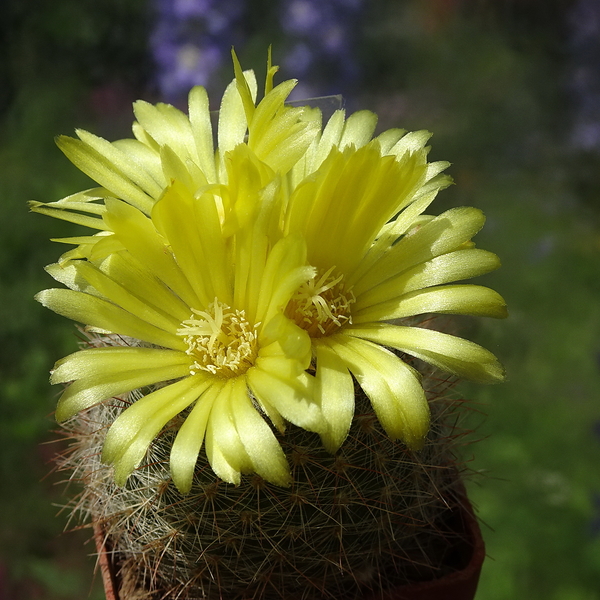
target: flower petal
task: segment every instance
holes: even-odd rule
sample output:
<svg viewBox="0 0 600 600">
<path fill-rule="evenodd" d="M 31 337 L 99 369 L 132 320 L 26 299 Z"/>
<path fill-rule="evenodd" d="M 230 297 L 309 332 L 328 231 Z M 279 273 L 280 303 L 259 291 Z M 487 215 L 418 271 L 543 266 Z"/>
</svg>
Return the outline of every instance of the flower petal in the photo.
<svg viewBox="0 0 600 600">
<path fill-rule="evenodd" d="M 198 159 L 198 165 L 204 174 L 209 182 L 216 182 L 215 156 L 213 144 L 213 138 L 212 127 L 210 117 L 208 96 L 204 87 L 196 86 L 191 89 L 189 96 L 189 117 L 192 133 L 194 137 Z"/>
<path fill-rule="evenodd" d="M 233 389 L 233 380 L 228 380 L 222 388 L 218 396 L 214 401 L 206 433 L 206 452 L 212 468 L 219 477 L 227 482 L 239 485 L 241 472 L 251 471 L 252 465 L 251 460 L 244 447 L 235 426 L 232 407 L 230 400 Z"/>
<path fill-rule="evenodd" d="M 167 314 L 162 310 L 154 308 L 147 302 L 135 295 L 128 289 L 131 283 L 125 287 L 87 261 L 74 261 L 73 265 L 78 277 L 90 283 L 103 297 L 125 310 L 135 315 L 140 319 L 154 326 L 167 332 L 174 333 L 181 321 Z"/>
<path fill-rule="evenodd" d="M 346 120 L 339 144 L 341 150 L 351 145 L 358 149 L 366 145 L 371 139 L 376 127 L 378 119 L 376 114 L 367 110 L 361 110 L 354 113 Z"/>
<path fill-rule="evenodd" d="M 328 430 L 320 435 L 326 449 L 331 453 L 335 453 L 347 437 L 353 419 L 355 404 L 355 396 L 354 383 L 346 365 L 336 352 L 326 345 L 315 343 L 316 361 L 316 385 L 315 396 L 319 399 L 324 418 L 328 425 Z"/>
<path fill-rule="evenodd" d="M 385 223 L 412 197 L 425 175 L 426 163 L 424 153 L 407 156 L 400 161 L 391 156 L 381 157 L 379 146 L 374 142 L 355 151 L 350 149 L 344 152 L 333 150 L 314 177 L 308 178 L 292 193 L 286 218 L 286 232 L 300 234 L 306 236 L 309 262 L 324 271 L 334 265 L 341 273 L 350 273 L 355 269 Z M 332 198 L 343 198 L 343 202 L 332 202 Z"/>
<path fill-rule="evenodd" d="M 181 160 L 191 159 L 197 163 L 196 145 L 191 129 L 189 120 L 183 112 L 169 104 L 159 103 L 154 105 L 138 99 L 133 105 L 135 117 L 142 127 L 159 146 L 168 146 L 178 155 Z"/>
<path fill-rule="evenodd" d="M 405 236 L 388 250 L 386 254 L 376 262 L 362 278 L 354 283 L 354 292 L 357 297 L 388 279 L 414 266 L 457 249 L 462 244 L 470 240 L 482 227 L 485 221 L 482 211 L 469 207 L 461 207 L 448 210 L 421 227 L 415 232 Z"/>
<path fill-rule="evenodd" d="M 201 395 L 181 426 L 173 444 L 170 456 L 170 470 L 175 485 L 182 494 L 187 494 L 191 489 L 195 468 L 199 453 L 203 443 L 208 422 L 213 405 L 222 388 L 222 384 L 218 380 L 213 382 Z"/>
<path fill-rule="evenodd" d="M 410 292 L 421 289 L 476 277 L 490 272 L 500 267 L 500 260 L 494 253 L 474 248 L 451 252 L 436 257 L 419 264 L 390 278 L 369 290 L 359 296 L 354 308 L 357 312 L 369 306 L 392 300 Z"/>
<path fill-rule="evenodd" d="M 307 430 L 320 433 L 326 431 L 326 424 L 319 406 L 313 399 L 314 378 L 305 373 L 301 373 L 297 378 L 293 379 L 280 378 L 278 373 L 264 370 L 260 367 L 261 363 L 257 358 L 256 366 L 248 370 L 247 375 L 249 385 L 252 392 L 260 401 L 272 406 L 287 420 L 294 424 Z"/>
<path fill-rule="evenodd" d="M 260 334 L 259 339 L 261 346 L 259 357 L 261 359 L 269 357 L 281 357 L 287 359 L 293 359 L 297 366 L 301 371 L 308 368 L 311 358 L 311 340 L 307 332 L 299 327 L 293 322 L 281 314 L 278 314 L 263 328 Z"/>
<path fill-rule="evenodd" d="M 355 377 L 370 400 L 381 424 L 391 439 L 401 439 L 410 449 L 417 450 L 421 448 L 429 427 L 429 407 L 417 373 L 391 352 L 367 341 L 343 335 L 338 335 L 323 339 L 345 364 Z"/>
<path fill-rule="evenodd" d="M 406 134 L 406 130 L 402 129 L 394 128 L 395 129 L 390 129 L 383 132 L 376 138 L 379 143 L 381 150 L 382 155 L 387 155 L 392 147 Z"/>
<path fill-rule="evenodd" d="M 137 185 L 115 164 L 108 158 L 84 142 L 67 136 L 59 136 L 56 143 L 70 161 L 82 171 L 116 196 L 125 200 L 133 206 L 148 214 L 154 202 L 153 198 L 146 193 Z"/>
<path fill-rule="evenodd" d="M 459 314 L 500 318 L 505 318 L 507 314 L 506 304 L 503 298 L 495 291 L 486 287 L 466 284 L 444 286 L 410 292 L 388 301 L 359 310 L 353 313 L 353 323 L 357 325 L 363 323 L 395 319 L 428 313 Z"/>
<path fill-rule="evenodd" d="M 291 479 L 288 463 L 281 447 L 270 428 L 253 406 L 249 398 L 244 377 L 236 381 L 230 400 L 236 428 L 245 449 L 252 463 L 253 470 L 269 482 L 285 487 L 289 486 Z"/>
<path fill-rule="evenodd" d="M 158 328 L 117 306 L 103 299 L 80 292 L 66 289 L 49 289 L 38 293 L 35 297 L 42 305 L 65 317 L 84 324 L 114 333 L 135 338 L 163 347 L 181 350 L 187 347 L 181 337 Z"/>
<path fill-rule="evenodd" d="M 140 370 L 146 370 L 150 371 L 160 368 L 189 366 L 190 360 L 186 354 L 178 351 L 154 348 L 124 347 L 110 347 L 88 348 L 71 354 L 57 361 L 52 371 L 50 380 L 52 384 L 65 383 L 78 379 L 89 378 L 102 382 L 102 372 L 109 372 L 113 374 L 132 372 Z M 183 375 L 176 375 L 167 379 L 173 379 Z"/>
<path fill-rule="evenodd" d="M 345 110 L 341 109 L 335 111 L 328 121 L 324 129 L 317 146 L 312 163 L 307 163 L 306 170 L 301 177 L 296 176 L 297 184 L 309 174 L 317 171 L 317 170 L 329 155 L 333 147 L 338 145 L 342 135 L 345 123 Z"/>
<path fill-rule="evenodd" d="M 390 154 L 394 154 L 397 156 L 401 156 L 406 153 L 415 152 L 424 149 L 427 142 L 432 136 L 433 134 L 425 130 L 421 130 L 419 131 L 409 132 L 401 138 L 398 141 L 389 151 Z"/>
<path fill-rule="evenodd" d="M 104 220 L 124 247 L 147 269 L 151 271 L 182 299 L 189 306 L 199 306 L 199 300 L 167 247 L 164 240 L 156 230 L 150 219 L 134 208 L 117 200 L 107 201 L 107 212 L 104 216 Z"/>
<path fill-rule="evenodd" d="M 227 87 L 222 98 L 219 112 L 218 131 L 218 145 L 220 157 L 222 161 L 226 153 L 232 150 L 240 143 L 244 142 L 244 138 L 247 130 L 247 121 L 243 103 L 238 91 L 238 86 L 235 78 Z M 249 88 L 253 102 L 255 100 L 257 87 L 255 75 L 253 71 L 245 71 L 243 74 Z M 224 181 L 223 177 L 226 173 L 222 163 L 221 170 L 220 181 Z"/>
<path fill-rule="evenodd" d="M 182 364 L 167 364 L 155 364 L 153 368 L 149 365 L 147 368 L 114 370 L 109 372 L 97 371 L 91 371 L 91 375 L 83 377 L 71 383 L 63 393 L 58 402 L 55 417 L 58 422 L 63 422 L 77 413 L 109 398 L 115 397 L 133 390 L 156 383 L 180 378 L 189 374 L 189 366 Z M 151 360 L 150 365 L 154 365 Z"/>
<path fill-rule="evenodd" d="M 400 326 L 385 324 L 362 325 L 349 327 L 344 331 L 349 335 L 354 336 L 392 347 L 432 364 L 437 367 L 460 377 L 483 383 L 496 383 L 504 380 L 504 371 L 494 355 L 480 346 L 470 341 L 437 331 L 423 328 Z"/>
<path fill-rule="evenodd" d="M 131 154 L 125 152 L 114 144 L 100 137 L 94 135 L 86 131 L 78 129 L 76 133 L 82 142 L 96 151 L 113 165 L 127 178 L 135 185 L 139 187 L 143 192 L 152 198 L 158 198 L 162 192 L 162 188 L 150 174 L 145 169 L 143 165 Z"/>
<path fill-rule="evenodd" d="M 162 171 L 160 157 L 158 150 L 136 139 L 121 139 L 111 142 L 113 146 L 131 157 L 135 162 L 139 163 L 149 176 L 154 180 L 160 191 L 156 194 L 152 194 L 154 198 L 158 198 L 168 183 L 164 178 Z"/>
<path fill-rule="evenodd" d="M 110 253 L 106 259 L 100 264 L 100 270 L 123 287 L 127 289 L 129 293 L 135 296 L 147 305 L 160 313 L 164 313 L 175 319 L 178 324 L 190 316 L 190 308 L 149 270 L 145 268 L 127 251 L 121 251 L 116 253 Z"/>
<path fill-rule="evenodd" d="M 144 457 L 150 444 L 166 423 L 195 401 L 202 393 L 208 384 L 206 378 L 195 377 L 187 378 L 162 388 L 136 401 L 117 418 L 107 433 L 102 453 L 102 462 L 115 465 L 115 480 L 118 485 L 124 485 L 128 477 Z"/>
<path fill-rule="evenodd" d="M 269 254 L 262 275 L 256 316 L 256 320 L 265 323 L 269 323 L 273 317 L 285 307 L 296 290 L 305 282 L 315 275 L 315 269 L 306 265 L 306 247 L 303 239 L 298 236 L 288 236 L 277 242 Z"/>
<path fill-rule="evenodd" d="M 201 202 L 194 199 L 187 188 L 178 182 L 174 182 L 156 204 L 152 212 L 152 220 L 161 234 L 165 236 L 169 243 L 178 265 L 191 285 L 202 306 L 207 306 L 217 297 L 226 304 L 231 305 L 230 290 L 231 282 L 224 280 L 223 275 L 227 270 L 224 266 L 225 255 L 224 242 L 214 202 L 211 197 L 205 197 Z M 213 278 L 205 276 L 213 270 Z M 210 210 L 209 202 L 213 202 L 213 211 Z M 217 277 L 214 271 L 218 271 L 222 277 Z M 216 290 L 213 283 L 220 287 Z"/>
</svg>

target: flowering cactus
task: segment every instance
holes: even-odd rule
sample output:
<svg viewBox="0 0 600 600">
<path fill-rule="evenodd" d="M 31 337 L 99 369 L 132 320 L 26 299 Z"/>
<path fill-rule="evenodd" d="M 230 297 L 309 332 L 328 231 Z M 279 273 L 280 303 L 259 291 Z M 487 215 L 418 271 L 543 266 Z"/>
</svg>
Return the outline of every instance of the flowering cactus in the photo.
<svg viewBox="0 0 600 600">
<path fill-rule="evenodd" d="M 375 518 L 376 539 L 393 545 L 381 523 L 381 498 L 405 507 L 399 511 L 414 525 L 441 484 L 414 484 L 412 473 L 448 461 L 438 440 L 450 438 L 436 419 L 443 410 L 433 407 L 438 396 L 431 369 L 416 369 L 410 356 L 452 375 L 482 382 L 500 382 L 503 371 L 493 354 L 471 342 L 424 326 L 419 316 L 434 313 L 505 317 L 505 303 L 494 290 L 457 282 L 491 271 L 500 265 L 495 254 L 475 248 L 471 239 L 483 225 L 483 214 L 474 208 L 456 208 L 434 217 L 424 212 L 450 180 L 443 172 L 448 163 L 427 163 L 429 133 L 389 130 L 374 138 L 376 115 L 364 110 L 347 117 L 338 110 L 323 128 L 319 110 L 285 105 L 296 81 L 272 84 L 276 69 L 268 62 L 264 97 L 258 102 L 254 73 L 243 72 L 234 54 L 235 77 L 222 98 L 215 149 L 206 91 L 198 86 L 190 91 L 188 116 L 168 104 L 135 103 L 134 139 L 111 142 L 79 130 L 77 139 L 61 137 L 57 143 L 70 160 L 101 186 L 52 203 L 32 203 L 32 210 L 96 229 L 94 235 L 58 240 L 75 246 L 46 270 L 68 289 L 47 289 L 36 296 L 44 306 L 83 324 L 89 346 L 57 362 L 50 381 L 66 385 L 55 414 L 79 439 L 76 463 L 99 444 L 103 464 L 114 466 L 114 485 L 109 467 L 68 463 L 89 483 L 83 506 L 113 534 L 125 511 L 148 503 L 148 495 L 170 498 L 154 515 L 169 512 L 165 522 L 196 524 L 184 558 L 159 553 L 161 586 L 177 562 L 185 565 L 172 586 L 192 596 L 207 592 L 243 598 L 262 576 L 268 580 L 297 527 L 307 561 L 313 560 L 319 532 L 328 527 L 315 516 L 316 533 L 301 532 L 306 510 L 297 493 L 329 493 L 328 498 L 305 500 L 329 521 L 338 519 L 343 498 Z M 213 507 L 219 480 L 228 488 L 228 502 L 259 515 L 259 503 L 270 526 L 234 543 L 260 547 L 241 578 L 242 588 L 215 580 L 206 549 L 218 546 L 234 525 L 221 523 L 199 533 L 198 496 Z M 165 526 L 134 524 L 127 519 L 124 553 L 143 554 L 136 538 L 151 546 L 152 531 L 165 539 Z M 339 572 L 357 572 L 362 525 L 352 547 L 341 546 L 340 555 L 355 556 Z M 315 589 L 323 590 L 329 568 L 317 568 Z M 208 566 L 196 580 L 190 568 L 201 556 Z M 143 561 L 146 586 L 159 585 L 148 574 L 156 567 Z M 349 467 L 370 474 L 364 481 L 346 475 Z M 226 545 L 218 561 L 241 555 Z M 294 573 L 315 571 L 312 566 L 298 566 L 294 549 Z M 107 508 L 107 498 L 116 499 L 119 508 Z"/>
</svg>

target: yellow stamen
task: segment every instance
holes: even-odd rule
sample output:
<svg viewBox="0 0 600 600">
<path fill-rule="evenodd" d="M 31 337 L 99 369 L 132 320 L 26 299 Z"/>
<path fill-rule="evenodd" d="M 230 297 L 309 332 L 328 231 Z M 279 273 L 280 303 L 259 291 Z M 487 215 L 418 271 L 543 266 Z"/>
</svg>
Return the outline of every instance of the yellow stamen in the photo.
<svg viewBox="0 0 600 600">
<path fill-rule="evenodd" d="M 200 311 L 192 308 L 192 314 L 189 319 L 182 322 L 182 327 L 177 330 L 177 334 L 185 338 L 188 348 L 185 352 L 195 360 L 190 367 L 190 371 L 193 376 L 200 370 L 206 371 L 223 378 L 234 377 L 244 373 L 253 365 L 257 355 L 257 335 L 256 330 L 260 324 L 252 325 L 246 320 L 245 311 L 233 310 L 228 306 L 220 302 L 215 298 L 214 302 L 209 306 L 207 311 Z"/>
<path fill-rule="evenodd" d="M 286 315 L 309 333 L 311 337 L 316 338 L 330 335 L 345 324 L 352 324 L 351 306 L 356 300 L 351 288 L 347 288 L 343 282 L 343 275 L 336 276 L 332 275 L 335 267 L 331 267 L 321 276 L 303 284 L 291 299 L 286 309 Z"/>
</svg>

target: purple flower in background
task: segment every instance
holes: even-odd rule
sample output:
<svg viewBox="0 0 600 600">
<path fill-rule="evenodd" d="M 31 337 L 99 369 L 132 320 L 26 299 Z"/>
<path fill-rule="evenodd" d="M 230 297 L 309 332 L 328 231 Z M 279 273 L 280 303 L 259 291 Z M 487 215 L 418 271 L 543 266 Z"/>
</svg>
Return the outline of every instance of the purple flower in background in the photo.
<svg viewBox="0 0 600 600">
<path fill-rule="evenodd" d="M 596 0 L 580 0 L 572 7 L 569 20 L 570 30 L 570 44 L 572 60 L 572 67 L 569 86 L 573 95 L 575 114 L 571 143 L 576 148 L 586 150 L 600 150 L 600 3 Z"/>
<path fill-rule="evenodd" d="M 244 13 L 252 8 L 248 0 L 153 0 L 156 22 L 150 41 L 151 49 L 157 68 L 157 85 L 162 99 L 175 104 L 183 104 L 190 88 L 195 85 L 209 87 L 216 71 L 229 61 L 230 47 L 241 46 L 244 39 Z M 359 20 L 364 0 L 280 0 L 279 14 L 288 49 L 281 66 L 303 82 L 292 94 L 295 99 L 331 94 L 348 93 L 358 80 L 359 70 L 354 56 Z M 280 51 L 275 47 L 276 63 Z"/>
<path fill-rule="evenodd" d="M 283 31 L 287 34 L 291 44 L 283 61 L 283 67 L 305 82 L 294 90 L 292 97 L 296 98 L 327 94 L 348 93 L 352 85 L 358 80 L 359 70 L 354 56 L 358 27 L 358 22 L 364 0 L 283 0 L 280 19 Z"/>
<path fill-rule="evenodd" d="M 157 83 L 162 99 L 176 104 L 184 102 L 190 88 L 196 85 L 209 86 L 213 75 L 224 61 L 228 62 L 231 45 L 238 45 L 243 38 L 241 24 L 245 6 L 244 0 L 154 0 L 156 24 L 150 40 L 151 50 L 157 66 Z"/>
</svg>

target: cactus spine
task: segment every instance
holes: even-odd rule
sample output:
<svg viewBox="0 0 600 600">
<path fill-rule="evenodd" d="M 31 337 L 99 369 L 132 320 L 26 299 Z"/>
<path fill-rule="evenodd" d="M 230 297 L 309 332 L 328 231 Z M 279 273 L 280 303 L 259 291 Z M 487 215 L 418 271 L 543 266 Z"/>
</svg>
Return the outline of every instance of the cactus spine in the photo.
<svg viewBox="0 0 600 600">
<path fill-rule="evenodd" d="M 100 452 L 108 426 L 134 398 L 115 399 L 79 414 L 66 424 L 67 435 L 74 441 L 59 465 L 84 483 L 83 491 L 70 504 L 75 513 L 102 526 L 119 573 L 121 598 L 129 600 L 173 598 L 218 600 L 332 599 L 357 600 L 373 590 L 382 590 L 410 581 L 428 580 L 440 574 L 452 542 L 444 519 L 448 506 L 457 499 L 456 419 L 462 412 L 449 394 L 452 382 L 429 369 L 422 377 L 432 412 L 432 427 L 423 451 L 412 452 L 399 442 L 391 441 L 382 430 L 365 396 L 356 395 L 356 412 L 349 436 L 339 452 L 332 456 L 323 450 L 317 435 L 291 426 L 280 439 L 292 468 L 293 484 L 287 489 L 272 485 L 255 475 L 245 476 L 237 487 L 218 480 L 201 452 L 191 492 L 182 497 L 169 478 L 169 453 L 181 416 L 170 423 L 151 446 L 144 464 L 134 472 L 123 489 L 114 484 L 111 469 L 100 462 Z M 107 343 L 97 338 L 92 343 Z"/>
</svg>

